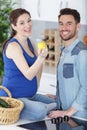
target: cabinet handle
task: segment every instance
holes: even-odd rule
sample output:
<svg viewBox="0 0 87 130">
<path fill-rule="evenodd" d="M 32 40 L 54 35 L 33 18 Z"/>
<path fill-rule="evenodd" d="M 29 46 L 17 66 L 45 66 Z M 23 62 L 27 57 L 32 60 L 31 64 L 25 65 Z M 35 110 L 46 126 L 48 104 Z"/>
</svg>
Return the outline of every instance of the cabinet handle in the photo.
<svg viewBox="0 0 87 130">
<path fill-rule="evenodd" d="M 38 0 L 37 8 L 37 12 L 39 18 L 40 16 L 40 0 Z"/>
<path fill-rule="evenodd" d="M 67 0 L 65 4 L 64 4 L 62 0 L 60 3 L 60 11 L 63 7 L 64 5 L 64 8 L 68 8 L 69 7 L 68 2 Z"/>
<path fill-rule="evenodd" d="M 69 1 L 66 1 L 65 8 L 68 8 L 69 7 L 68 2 Z"/>
<path fill-rule="evenodd" d="M 60 11 L 62 9 L 63 1 L 61 1 L 60 4 Z"/>
</svg>

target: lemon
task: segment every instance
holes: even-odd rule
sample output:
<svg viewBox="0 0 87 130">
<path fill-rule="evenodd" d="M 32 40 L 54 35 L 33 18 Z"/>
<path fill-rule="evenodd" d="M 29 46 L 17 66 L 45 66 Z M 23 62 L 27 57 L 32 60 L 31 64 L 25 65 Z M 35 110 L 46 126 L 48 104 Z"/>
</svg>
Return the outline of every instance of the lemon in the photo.
<svg viewBox="0 0 87 130">
<path fill-rule="evenodd" d="M 38 43 L 38 49 L 42 50 L 46 47 L 46 43 L 43 41 L 42 41 Z"/>
</svg>

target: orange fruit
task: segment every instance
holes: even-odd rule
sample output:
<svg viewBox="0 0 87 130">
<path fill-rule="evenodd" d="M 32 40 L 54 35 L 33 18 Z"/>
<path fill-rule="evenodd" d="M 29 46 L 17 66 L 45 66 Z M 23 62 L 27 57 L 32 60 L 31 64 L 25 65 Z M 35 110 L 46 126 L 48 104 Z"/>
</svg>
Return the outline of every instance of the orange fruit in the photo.
<svg viewBox="0 0 87 130">
<path fill-rule="evenodd" d="M 87 46 L 87 36 L 85 36 L 84 35 L 83 40 Z"/>
</svg>

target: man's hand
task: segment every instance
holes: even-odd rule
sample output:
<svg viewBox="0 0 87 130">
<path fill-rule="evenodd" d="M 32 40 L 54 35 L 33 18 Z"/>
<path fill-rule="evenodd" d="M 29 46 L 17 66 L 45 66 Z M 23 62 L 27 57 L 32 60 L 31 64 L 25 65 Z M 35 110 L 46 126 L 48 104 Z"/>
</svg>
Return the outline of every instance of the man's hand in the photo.
<svg viewBox="0 0 87 130">
<path fill-rule="evenodd" d="M 62 117 L 66 116 L 66 115 L 70 117 L 75 113 L 78 112 L 72 107 L 68 108 L 70 109 L 65 110 L 61 110 L 51 111 L 48 116 L 48 117 L 52 118 L 56 118 L 61 116 Z"/>
</svg>

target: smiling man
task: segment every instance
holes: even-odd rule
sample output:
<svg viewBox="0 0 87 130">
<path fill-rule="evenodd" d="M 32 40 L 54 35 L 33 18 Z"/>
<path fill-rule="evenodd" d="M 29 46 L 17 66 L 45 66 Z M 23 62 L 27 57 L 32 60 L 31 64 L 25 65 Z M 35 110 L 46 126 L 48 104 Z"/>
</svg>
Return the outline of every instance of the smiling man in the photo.
<svg viewBox="0 0 87 130">
<path fill-rule="evenodd" d="M 87 119 L 87 59 L 87 47 L 83 42 L 79 40 L 78 36 L 78 32 L 80 28 L 80 15 L 78 11 L 74 9 L 66 8 L 61 10 L 60 9 L 60 13 L 58 17 L 59 25 L 59 32 L 62 39 L 64 43 L 64 45 L 61 49 L 61 54 L 59 62 L 57 68 L 57 90 L 56 94 L 57 104 L 57 110 L 55 111 L 51 111 L 49 115 L 49 117 L 54 118 L 56 118 L 60 116 L 64 117 L 65 115 L 70 116 L 75 116 Z"/>
</svg>

